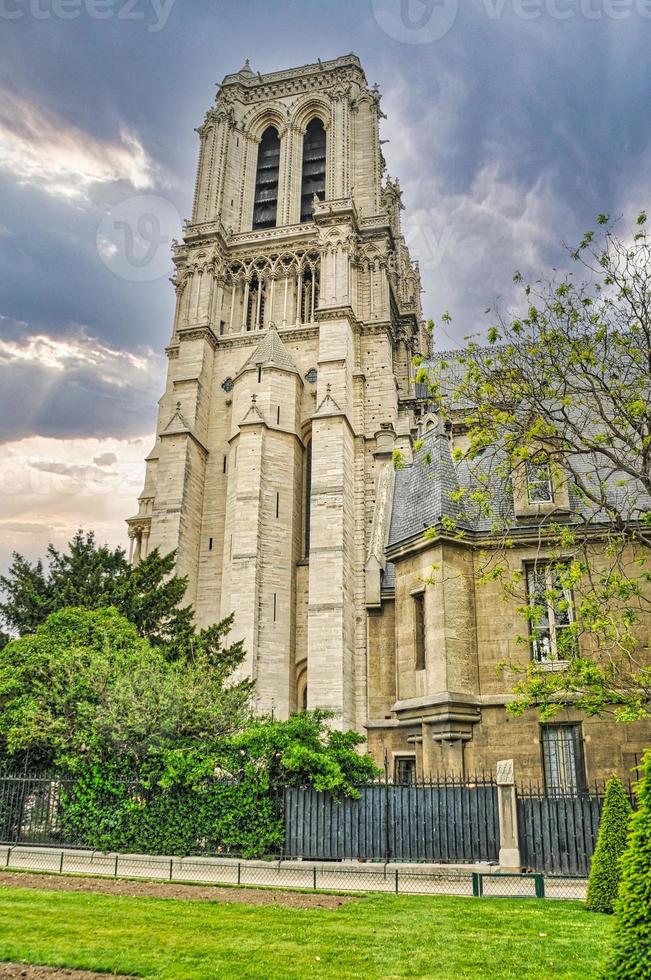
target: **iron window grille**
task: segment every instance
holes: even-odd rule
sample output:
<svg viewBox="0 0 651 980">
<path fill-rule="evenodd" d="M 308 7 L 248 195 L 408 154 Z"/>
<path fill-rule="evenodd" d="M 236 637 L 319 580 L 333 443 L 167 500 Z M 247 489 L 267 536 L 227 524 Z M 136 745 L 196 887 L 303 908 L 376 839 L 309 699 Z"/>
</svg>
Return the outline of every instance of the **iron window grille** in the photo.
<svg viewBox="0 0 651 980">
<path fill-rule="evenodd" d="M 544 780 L 546 795 L 551 796 L 577 796 L 586 791 L 585 763 L 581 728 L 580 724 L 565 724 L 561 725 L 542 725 L 541 736 Z"/>
<path fill-rule="evenodd" d="M 394 783 L 400 785 L 416 785 L 416 761 L 415 756 L 397 756 L 394 760 Z"/>
</svg>

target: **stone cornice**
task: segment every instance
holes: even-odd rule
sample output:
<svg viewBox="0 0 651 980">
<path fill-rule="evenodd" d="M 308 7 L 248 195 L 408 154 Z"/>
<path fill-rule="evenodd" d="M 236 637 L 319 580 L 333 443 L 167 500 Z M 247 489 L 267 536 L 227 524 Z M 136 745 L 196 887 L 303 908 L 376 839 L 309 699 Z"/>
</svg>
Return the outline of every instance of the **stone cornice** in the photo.
<svg viewBox="0 0 651 980">
<path fill-rule="evenodd" d="M 387 560 L 395 563 L 406 557 L 416 554 L 434 545 L 445 544 L 453 544 L 463 548 L 481 549 L 502 547 L 502 538 L 488 532 L 463 529 L 463 537 L 458 537 L 456 533 L 443 530 L 439 523 L 428 530 L 437 531 L 434 537 L 424 538 L 425 528 L 419 533 L 387 547 L 386 552 Z M 515 545 L 522 547 L 552 547 L 557 534 L 541 525 L 520 527 L 514 525 L 508 528 L 508 538 L 514 542 L 514 547 L 510 547 L 508 551 L 513 552 Z M 587 527 L 569 522 L 565 525 L 571 529 L 580 528 L 582 532 L 597 541 L 608 535 L 610 528 L 608 524 L 597 524 Z"/>
<path fill-rule="evenodd" d="M 227 336 L 221 336 L 217 338 L 217 347 L 225 349 L 255 346 L 260 342 L 263 332 L 252 332 Z M 277 328 L 279 336 L 284 340 L 302 340 L 312 338 L 318 338 L 318 326 L 316 323 L 311 325 L 302 325 L 299 327 L 285 327 Z"/>
<path fill-rule="evenodd" d="M 214 333 L 208 324 L 194 326 L 180 327 L 177 331 L 179 342 L 187 340 L 207 340 L 213 350 L 217 349 L 219 339 Z"/>
<path fill-rule="evenodd" d="M 353 197 L 346 198 L 327 200 L 315 202 L 313 210 L 315 224 L 319 226 L 345 223 L 350 224 L 356 233 L 359 229 L 359 219 Z"/>
<path fill-rule="evenodd" d="M 236 95 L 238 99 L 245 102 L 260 101 L 327 88 L 341 80 L 356 80 L 361 86 L 367 83 L 360 61 L 353 53 L 332 60 L 309 64 L 295 68 L 263 74 L 248 72 L 231 73 L 225 76 L 220 86 L 216 104 L 228 104 L 230 96 Z"/>
<path fill-rule="evenodd" d="M 358 331 L 363 332 L 363 325 L 357 318 L 351 306 L 349 305 L 339 305 L 337 306 L 332 306 L 320 309 L 315 312 L 315 318 L 318 323 L 329 320 L 338 319 L 347 319 L 350 325 L 356 328 Z"/>
<path fill-rule="evenodd" d="M 291 240 L 291 244 L 313 244 L 314 248 L 318 247 L 316 228 L 314 222 L 295 225 L 287 225 L 256 231 L 249 231 L 231 235 L 227 237 L 226 243 L 229 249 L 243 250 L 247 248 L 254 250 L 270 242 L 274 244 L 280 242 L 286 244 L 285 240 Z"/>
</svg>

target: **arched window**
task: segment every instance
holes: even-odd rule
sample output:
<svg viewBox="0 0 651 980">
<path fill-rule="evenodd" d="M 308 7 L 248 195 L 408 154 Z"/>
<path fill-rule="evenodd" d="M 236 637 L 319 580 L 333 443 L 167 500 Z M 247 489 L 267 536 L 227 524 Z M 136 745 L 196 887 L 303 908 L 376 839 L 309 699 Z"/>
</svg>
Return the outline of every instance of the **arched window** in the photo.
<svg viewBox="0 0 651 980">
<path fill-rule="evenodd" d="M 264 323 L 265 305 L 266 294 L 265 293 L 265 281 L 254 274 L 249 284 L 248 301 L 245 322 L 247 331 L 262 329 Z"/>
<path fill-rule="evenodd" d="M 308 124 L 303 143 L 303 154 L 301 196 L 301 222 L 310 221 L 313 215 L 313 197 L 315 192 L 320 200 L 324 200 L 325 196 L 326 162 L 326 135 L 323 123 L 320 119 L 315 118 Z"/>
<path fill-rule="evenodd" d="M 314 322 L 319 300 L 319 275 L 316 269 L 307 268 L 303 272 L 301 280 L 300 313 L 300 321 L 303 323 L 309 323 Z"/>
<path fill-rule="evenodd" d="M 306 446 L 305 463 L 305 504 L 304 508 L 305 518 L 304 549 L 305 557 L 309 557 L 310 550 L 311 512 L 311 491 L 312 469 L 312 439 L 310 438 Z"/>
<path fill-rule="evenodd" d="M 280 145 L 279 135 L 275 127 L 271 126 L 264 131 L 258 150 L 253 219 L 253 230 L 276 226 L 277 216 Z"/>
</svg>

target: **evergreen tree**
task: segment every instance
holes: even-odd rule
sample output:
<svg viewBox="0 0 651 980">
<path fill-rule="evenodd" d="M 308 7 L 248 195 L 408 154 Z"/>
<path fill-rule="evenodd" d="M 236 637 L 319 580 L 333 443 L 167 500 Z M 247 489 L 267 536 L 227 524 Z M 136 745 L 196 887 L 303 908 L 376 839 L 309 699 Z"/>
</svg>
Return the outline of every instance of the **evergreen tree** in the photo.
<svg viewBox="0 0 651 980">
<path fill-rule="evenodd" d="M 8 574 L 0 577 L 0 591 L 4 592 L 4 601 L 0 603 L 0 620 L 20 635 L 33 634 L 52 612 L 71 607 L 98 609 L 114 606 L 133 624 L 141 635 L 155 645 L 164 647 L 170 656 L 180 656 L 194 638 L 193 616 L 191 608 L 181 606 L 186 590 L 187 581 L 174 575 L 174 552 L 163 557 L 155 550 L 136 566 L 131 566 L 122 548 L 111 549 L 105 545 L 97 545 L 93 532 L 79 530 L 69 544 L 67 552 L 61 552 L 48 545 L 46 565 L 40 560 L 33 564 L 15 552 Z"/>
<path fill-rule="evenodd" d="M 170 661 L 164 650 L 140 636 L 135 626 L 113 608 L 89 609 L 76 607 L 53 612 L 37 630 L 7 644 L 0 653 L 0 756 L 16 763 L 74 773 L 91 764 L 120 764 L 126 772 L 135 772 L 139 764 L 154 764 L 159 775 L 168 766 L 174 770 L 186 764 L 186 757 L 208 756 L 223 739 L 244 727 L 250 716 L 251 681 L 230 679 L 234 669 L 242 663 L 245 654 L 242 642 L 224 645 L 231 620 L 196 635 L 191 656 Z"/>
<path fill-rule="evenodd" d="M 609 980 L 647 980 L 651 975 L 651 749 L 646 754 L 642 764 L 642 775 L 636 787 L 638 808 L 631 818 L 631 830 L 627 847 L 622 858 L 622 875 L 618 902 L 616 906 L 616 926 L 613 950 L 610 961 L 603 976 Z"/>
<path fill-rule="evenodd" d="M 590 910 L 612 914 L 617 897 L 621 874 L 621 858 L 626 846 L 630 819 L 632 808 L 627 795 L 619 779 L 614 775 L 608 780 L 601 818 L 597 842 L 591 865 L 586 904 Z"/>
</svg>

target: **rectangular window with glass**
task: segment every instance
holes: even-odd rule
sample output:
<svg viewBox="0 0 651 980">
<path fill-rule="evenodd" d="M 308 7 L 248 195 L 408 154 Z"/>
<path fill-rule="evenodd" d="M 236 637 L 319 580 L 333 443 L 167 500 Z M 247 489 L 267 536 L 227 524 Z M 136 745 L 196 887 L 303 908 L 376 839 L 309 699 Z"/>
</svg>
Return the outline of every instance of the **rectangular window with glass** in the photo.
<svg viewBox="0 0 651 980">
<path fill-rule="evenodd" d="M 562 583 L 563 571 L 561 566 L 537 563 L 526 567 L 526 584 L 529 608 L 529 625 L 533 660 L 539 663 L 568 660 L 574 655 L 576 648 L 576 640 L 571 628 L 574 621 L 574 609 L 572 592 Z"/>
<path fill-rule="evenodd" d="M 413 785 L 416 781 L 416 761 L 415 756 L 405 756 L 397 756 L 394 761 L 394 783 L 401 785 Z"/>
<path fill-rule="evenodd" d="M 527 491 L 528 501 L 530 504 L 541 503 L 553 503 L 554 497 L 551 469 L 548 462 L 536 462 L 529 460 L 526 464 Z"/>
<path fill-rule="evenodd" d="M 543 725 L 541 730 L 544 780 L 546 794 L 552 796 L 577 796 L 586 789 L 585 766 L 581 728 L 580 724 L 567 724 L 565 725 Z"/>
<path fill-rule="evenodd" d="M 425 621 L 425 597 L 424 592 L 420 592 L 413 595 L 414 615 L 415 647 L 415 668 L 417 671 L 424 670 L 426 665 L 426 644 Z"/>
</svg>

